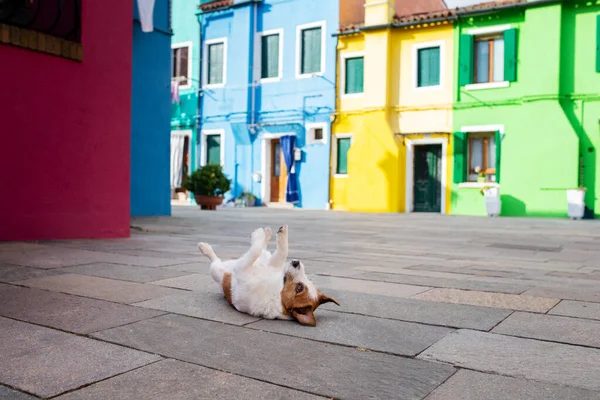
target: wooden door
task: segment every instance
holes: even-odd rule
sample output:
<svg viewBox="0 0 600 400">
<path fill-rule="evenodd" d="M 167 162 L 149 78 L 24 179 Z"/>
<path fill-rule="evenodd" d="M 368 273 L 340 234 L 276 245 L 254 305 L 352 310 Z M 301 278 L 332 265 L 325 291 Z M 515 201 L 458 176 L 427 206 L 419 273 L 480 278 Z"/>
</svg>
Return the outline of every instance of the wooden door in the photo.
<svg viewBox="0 0 600 400">
<path fill-rule="evenodd" d="M 441 145 L 421 145 L 415 146 L 414 157 L 414 173 L 413 190 L 414 212 L 441 212 Z"/>
<path fill-rule="evenodd" d="M 283 156 L 279 139 L 271 140 L 271 187 L 270 202 L 285 202 L 285 194 L 287 179 L 287 170 Z"/>
</svg>

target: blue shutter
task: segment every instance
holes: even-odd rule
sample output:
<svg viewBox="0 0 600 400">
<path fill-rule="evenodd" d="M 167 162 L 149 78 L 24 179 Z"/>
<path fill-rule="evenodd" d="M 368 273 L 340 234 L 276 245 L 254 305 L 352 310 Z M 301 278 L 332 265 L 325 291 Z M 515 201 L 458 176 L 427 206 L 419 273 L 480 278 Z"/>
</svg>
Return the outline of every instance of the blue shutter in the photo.
<svg viewBox="0 0 600 400">
<path fill-rule="evenodd" d="M 224 43 L 217 43 L 209 45 L 208 58 L 208 72 L 207 70 L 208 78 L 208 84 L 219 84 L 223 83 L 224 52 Z"/>
<path fill-rule="evenodd" d="M 274 35 L 263 36 L 261 42 L 261 78 L 276 78 L 279 74 L 279 34 L 272 34 Z"/>
<path fill-rule="evenodd" d="M 440 48 L 438 47 L 419 49 L 417 55 L 418 68 L 417 71 L 417 86 L 420 87 L 435 86 L 440 84 Z"/>
<path fill-rule="evenodd" d="M 322 72 L 321 69 L 321 63 L 322 51 L 321 47 L 322 41 L 322 30 L 320 26 L 316 28 L 312 28 L 306 29 L 301 32 L 301 74 L 306 74 Z"/>
<path fill-rule="evenodd" d="M 356 57 L 354 58 L 347 58 L 345 61 L 345 94 L 363 93 L 364 87 L 364 57 Z"/>
</svg>

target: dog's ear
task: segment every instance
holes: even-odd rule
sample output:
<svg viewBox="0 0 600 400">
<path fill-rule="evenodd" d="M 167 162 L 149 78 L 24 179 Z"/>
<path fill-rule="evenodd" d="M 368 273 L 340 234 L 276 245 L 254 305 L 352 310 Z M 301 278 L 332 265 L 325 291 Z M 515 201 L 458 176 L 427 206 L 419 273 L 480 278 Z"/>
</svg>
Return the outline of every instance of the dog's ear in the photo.
<svg viewBox="0 0 600 400">
<path fill-rule="evenodd" d="M 297 319 L 301 324 L 306 325 L 312 326 L 316 326 L 316 320 L 313 312 L 310 310 L 303 314 L 293 309 L 292 313 L 293 317 Z"/>
<path fill-rule="evenodd" d="M 326 304 L 324 303 L 332 302 L 339 306 L 340 306 L 339 302 L 335 299 L 320 292 L 319 293 L 319 298 L 318 296 L 319 304 L 319 305 Z"/>
</svg>

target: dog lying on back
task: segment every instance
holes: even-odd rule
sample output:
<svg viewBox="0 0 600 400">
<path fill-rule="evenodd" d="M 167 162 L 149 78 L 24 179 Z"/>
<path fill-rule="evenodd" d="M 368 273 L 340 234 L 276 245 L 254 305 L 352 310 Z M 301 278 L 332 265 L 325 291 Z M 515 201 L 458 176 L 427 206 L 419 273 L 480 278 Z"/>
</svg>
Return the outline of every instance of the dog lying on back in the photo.
<svg viewBox="0 0 600 400">
<path fill-rule="evenodd" d="M 339 306 L 338 301 L 318 291 L 315 285 L 306 277 L 304 264 L 296 259 L 286 263 L 288 253 L 288 226 L 284 225 L 277 231 L 277 250 L 272 254 L 266 249 L 272 234 L 270 228 L 259 228 L 252 233 L 250 249 L 239 259 L 224 261 L 220 260 L 210 245 L 202 242 L 198 243 L 199 251 L 211 261 L 210 274 L 221 287 L 228 302 L 240 312 L 267 319 L 295 319 L 303 325 L 317 326 L 314 312 L 322 303 L 333 302 Z"/>
</svg>

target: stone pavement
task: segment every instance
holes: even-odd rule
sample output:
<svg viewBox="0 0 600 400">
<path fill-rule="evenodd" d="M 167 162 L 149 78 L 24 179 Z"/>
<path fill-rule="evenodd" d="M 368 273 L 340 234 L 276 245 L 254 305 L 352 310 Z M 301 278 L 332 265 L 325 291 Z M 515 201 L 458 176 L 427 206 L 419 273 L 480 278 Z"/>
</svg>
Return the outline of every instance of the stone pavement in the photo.
<svg viewBox="0 0 600 400">
<path fill-rule="evenodd" d="M 539 400 L 600 400 L 600 222 L 590 221 L 457 217 L 422 214 L 395 215 L 264 209 L 226 209 L 210 212 L 188 207 L 174 207 L 172 218 L 134 218 L 131 239 L 0 243 L 0 399 L 56 398 L 61 400 L 92 399 L 314 399 Z M 305 327 L 293 322 L 263 320 L 233 311 L 208 274 L 208 263 L 195 248 L 199 240 L 210 242 L 221 257 L 235 257 L 247 249 L 251 231 L 266 224 L 275 229 L 285 223 L 290 225 L 291 257 L 302 259 L 319 289 L 338 298 L 342 307 L 327 303 L 317 311 L 318 327 Z"/>
</svg>

